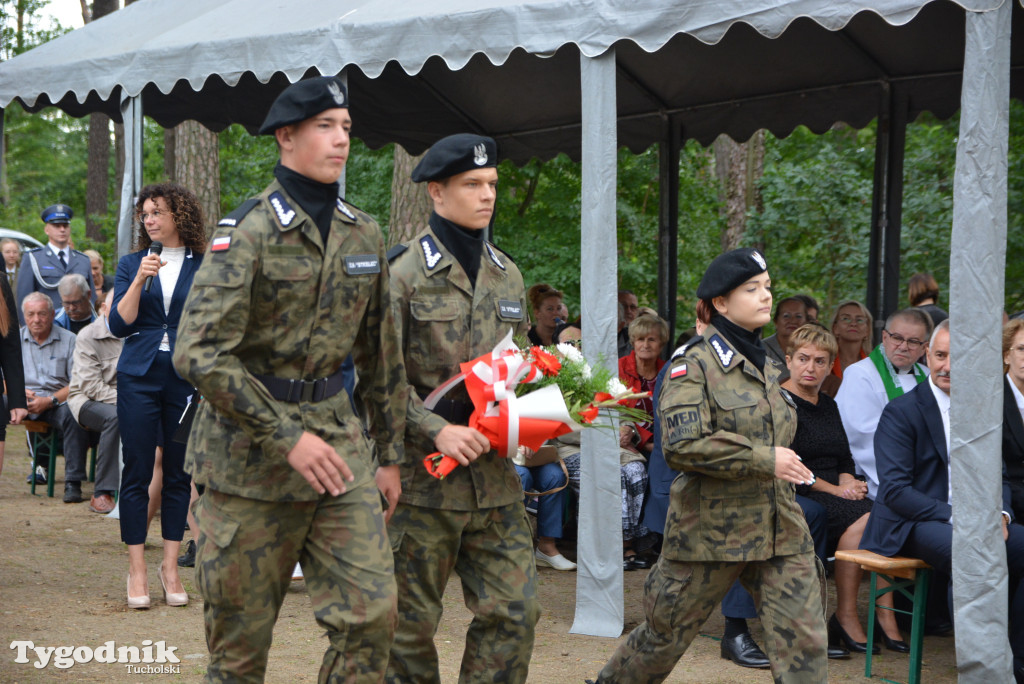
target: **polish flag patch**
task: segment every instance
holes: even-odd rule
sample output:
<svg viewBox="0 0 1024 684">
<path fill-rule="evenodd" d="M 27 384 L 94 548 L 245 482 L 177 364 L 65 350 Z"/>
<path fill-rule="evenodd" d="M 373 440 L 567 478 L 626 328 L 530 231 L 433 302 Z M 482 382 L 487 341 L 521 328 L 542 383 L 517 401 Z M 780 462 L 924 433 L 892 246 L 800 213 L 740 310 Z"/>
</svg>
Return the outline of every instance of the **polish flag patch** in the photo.
<svg viewBox="0 0 1024 684">
<path fill-rule="evenodd" d="M 672 368 L 670 372 L 670 377 L 674 379 L 686 376 L 687 372 L 687 364 L 682 364 Z"/>
<path fill-rule="evenodd" d="M 231 240 L 231 236 L 215 237 L 211 244 L 211 252 L 217 252 L 226 251 L 230 248 Z"/>
</svg>

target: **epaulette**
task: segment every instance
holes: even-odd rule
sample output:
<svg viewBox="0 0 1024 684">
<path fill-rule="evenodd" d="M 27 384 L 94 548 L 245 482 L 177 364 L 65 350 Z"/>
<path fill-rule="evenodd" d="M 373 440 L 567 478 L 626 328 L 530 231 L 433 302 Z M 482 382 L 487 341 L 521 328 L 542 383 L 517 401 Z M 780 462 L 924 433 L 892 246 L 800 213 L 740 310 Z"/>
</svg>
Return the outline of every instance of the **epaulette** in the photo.
<svg viewBox="0 0 1024 684">
<path fill-rule="evenodd" d="M 512 256 L 507 252 L 496 245 L 490 242 L 488 242 L 489 245 L 509 259 L 512 263 L 516 263 L 515 262 Z"/>
<path fill-rule="evenodd" d="M 390 263 L 396 258 L 403 253 L 408 250 L 408 245 L 403 243 L 394 246 L 387 251 L 386 256 L 388 262 Z"/>
<path fill-rule="evenodd" d="M 696 345 L 705 341 L 702 335 L 696 335 L 675 350 L 670 358 L 673 359 L 684 355 L 688 349 Z"/>
<path fill-rule="evenodd" d="M 259 198 L 250 198 L 244 202 L 233 211 L 219 221 L 217 226 L 235 227 L 248 213 L 260 203 Z"/>
</svg>

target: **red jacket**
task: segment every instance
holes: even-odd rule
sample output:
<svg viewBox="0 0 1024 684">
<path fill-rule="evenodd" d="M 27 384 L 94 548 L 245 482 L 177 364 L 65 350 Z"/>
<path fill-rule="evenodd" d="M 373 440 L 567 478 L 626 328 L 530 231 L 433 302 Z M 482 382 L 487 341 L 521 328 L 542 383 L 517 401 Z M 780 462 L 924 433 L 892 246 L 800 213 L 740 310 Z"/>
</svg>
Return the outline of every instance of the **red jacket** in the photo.
<svg viewBox="0 0 1024 684">
<path fill-rule="evenodd" d="M 619 358 L 619 378 L 631 391 L 636 392 L 642 391 L 642 379 L 637 369 L 637 363 L 634 350 L 627 355 Z M 639 432 L 641 439 L 640 443 L 637 447 L 642 447 L 653 437 L 653 433 L 648 429 L 638 423 L 636 426 Z M 665 361 L 659 357 L 657 360 L 657 372 L 661 370 L 665 363 Z M 635 406 L 640 402 L 637 400 L 632 400 L 629 406 Z"/>
</svg>

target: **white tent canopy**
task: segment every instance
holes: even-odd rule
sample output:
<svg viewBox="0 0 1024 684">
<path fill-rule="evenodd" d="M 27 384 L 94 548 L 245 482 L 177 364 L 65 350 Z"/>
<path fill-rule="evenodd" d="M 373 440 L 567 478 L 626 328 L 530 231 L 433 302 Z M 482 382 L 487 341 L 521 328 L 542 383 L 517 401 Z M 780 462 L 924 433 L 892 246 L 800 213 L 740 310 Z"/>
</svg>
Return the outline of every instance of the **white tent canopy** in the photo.
<svg viewBox="0 0 1024 684">
<path fill-rule="evenodd" d="M 77 117 L 99 110 L 126 124 L 136 159 L 127 165 L 123 196 L 129 200 L 140 179 L 140 114 L 167 126 L 192 118 L 217 131 L 236 121 L 254 129 L 281 88 L 304 75 L 344 73 L 349 80 L 355 134 L 373 147 L 396 141 L 415 154 L 445 134 L 469 130 L 495 136 L 502 156 L 518 162 L 565 152 L 583 162 L 583 241 L 581 254 L 585 345 L 589 355 L 614 358 L 616 254 L 614 149 L 622 144 L 635 151 L 663 144 L 663 224 L 672 224 L 680 139 L 694 138 L 706 144 L 723 132 L 740 141 L 761 127 L 783 136 L 801 123 L 820 133 L 839 120 L 858 127 L 879 116 L 879 179 L 873 224 L 897 228 L 885 237 L 885 261 L 872 266 L 889 290 L 898 276 L 898 209 L 900 134 L 889 131 L 926 110 L 947 117 L 963 104 L 954 207 L 951 300 L 955 386 L 952 415 L 954 504 L 959 512 L 954 563 L 958 628 L 986 638 L 957 640 L 961 681 L 1005 681 L 1010 667 L 1006 635 L 1006 571 L 999 555 L 998 490 L 1001 381 L 997 362 L 1005 254 L 1008 97 L 1024 94 L 1024 45 L 1010 42 L 1011 24 L 1023 36 L 1024 14 L 1011 0 L 435 0 L 143 0 L 0 65 L 0 107 L 17 101 L 32 112 L 53 105 Z M 576 631 L 617 636 L 623 627 L 616 439 L 602 430 L 587 434 L 581 517 Z M 662 274 L 666 296 L 674 301 L 674 260 Z M 673 247 L 674 231 L 663 229 L 663 245 Z M 961 86 L 965 57 L 971 77 Z"/>
</svg>

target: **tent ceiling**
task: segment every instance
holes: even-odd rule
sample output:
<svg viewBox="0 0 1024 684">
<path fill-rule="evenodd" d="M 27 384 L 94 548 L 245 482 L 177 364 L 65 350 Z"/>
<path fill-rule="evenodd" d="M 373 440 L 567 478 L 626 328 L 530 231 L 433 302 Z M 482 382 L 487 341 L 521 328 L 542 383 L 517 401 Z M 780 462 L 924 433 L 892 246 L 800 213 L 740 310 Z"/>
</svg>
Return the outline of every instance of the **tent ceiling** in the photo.
<svg viewBox="0 0 1024 684">
<path fill-rule="evenodd" d="M 760 127 L 784 136 L 801 123 L 820 133 L 839 120 L 860 127 L 875 117 L 889 87 L 905 88 L 912 118 L 927 109 L 945 118 L 958 109 L 964 40 L 964 6 L 983 10 L 1010 0 L 864 0 L 836 3 L 831 0 L 746 0 L 521 2 L 516 0 L 443 0 L 427 5 L 409 0 L 144 0 L 0 65 L 0 105 L 16 100 L 32 111 L 54 104 L 75 117 L 101 110 L 117 120 L 119 93 L 143 94 L 144 112 L 166 127 L 193 118 L 217 131 L 236 121 L 255 131 L 274 96 L 290 81 L 309 74 L 348 71 L 356 135 L 373 147 L 396 141 L 415 154 L 448 132 L 475 130 L 497 136 L 503 155 L 521 162 L 534 156 L 547 158 L 560 151 L 578 158 L 580 147 L 579 53 L 595 55 L 615 46 L 618 72 L 619 142 L 637 152 L 664 138 L 669 119 L 682 127 L 685 136 L 707 144 L 722 132 L 742 141 Z M 1013 42 L 1012 92 L 1024 96 L 1024 40 Z M 1014 36 L 1024 36 L 1024 9 L 1013 6 Z"/>
</svg>

